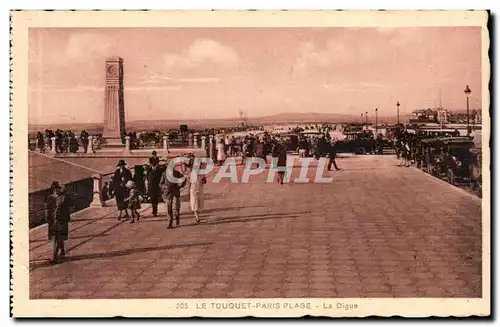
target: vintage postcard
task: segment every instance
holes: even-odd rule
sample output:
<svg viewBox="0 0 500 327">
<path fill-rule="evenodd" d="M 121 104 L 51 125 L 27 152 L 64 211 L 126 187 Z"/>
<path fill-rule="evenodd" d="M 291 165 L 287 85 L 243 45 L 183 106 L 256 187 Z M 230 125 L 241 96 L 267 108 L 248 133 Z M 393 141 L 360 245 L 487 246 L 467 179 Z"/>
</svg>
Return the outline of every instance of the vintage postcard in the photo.
<svg viewBox="0 0 500 327">
<path fill-rule="evenodd" d="M 489 82 L 490 78 L 488 16 L 487 11 L 378 11 L 340 12 L 242 11 L 137 11 L 12 11 L 12 18 L 12 231 L 12 314 L 16 317 L 260 317 L 473 316 L 490 316 L 490 149 Z"/>
</svg>

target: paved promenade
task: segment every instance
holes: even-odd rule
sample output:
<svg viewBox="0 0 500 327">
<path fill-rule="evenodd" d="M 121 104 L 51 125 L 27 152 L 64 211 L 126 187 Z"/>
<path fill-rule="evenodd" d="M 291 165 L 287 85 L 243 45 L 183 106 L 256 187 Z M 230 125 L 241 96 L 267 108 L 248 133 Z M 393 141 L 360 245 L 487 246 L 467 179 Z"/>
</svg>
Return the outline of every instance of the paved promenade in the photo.
<svg viewBox="0 0 500 327">
<path fill-rule="evenodd" d="M 334 176 L 334 182 L 326 184 L 265 184 L 266 174 L 251 177 L 249 184 L 233 184 L 227 179 L 206 186 L 205 212 L 199 226 L 190 212 L 186 201 L 182 203 L 181 226 L 168 231 L 164 208 L 160 205 L 160 216 L 153 219 L 149 206 L 144 205 L 141 221 L 135 224 L 117 220 L 117 211 L 112 207 L 90 209 L 74 215 L 70 228 L 70 239 L 67 243 L 68 261 L 58 265 L 47 264 L 53 247 L 47 242 L 45 226 L 30 232 L 30 296 L 34 298 L 228 298 L 254 297 L 261 298 L 286 297 L 481 297 L 481 200 L 413 168 L 397 167 L 393 156 L 357 156 L 338 159 L 341 172 L 325 172 L 324 176 Z M 300 168 L 295 168 L 294 178 L 298 176 Z"/>
</svg>

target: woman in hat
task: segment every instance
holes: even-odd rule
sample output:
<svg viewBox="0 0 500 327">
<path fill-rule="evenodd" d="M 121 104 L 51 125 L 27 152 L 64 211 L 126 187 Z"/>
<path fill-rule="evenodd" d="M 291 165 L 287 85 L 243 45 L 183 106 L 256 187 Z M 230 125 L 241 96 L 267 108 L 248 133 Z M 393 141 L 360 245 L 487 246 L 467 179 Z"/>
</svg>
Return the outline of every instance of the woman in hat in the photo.
<svg viewBox="0 0 500 327">
<path fill-rule="evenodd" d="M 45 213 L 49 228 L 48 229 L 48 238 L 54 240 L 52 265 L 58 263 L 60 260 L 65 258 L 66 254 L 64 245 L 64 241 L 68 239 L 68 226 L 70 219 L 70 200 L 68 196 L 64 194 L 64 188 L 55 180 L 51 185 L 51 190 L 52 192 L 47 199 L 45 206 Z"/>
<path fill-rule="evenodd" d="M 117 166 L 118 167 L 115 172 L 113 178 L 114 191 L 117 208 L 119 212 L 118 220 L 121 220 L 123 211 L 125 212 L 124 218 L 128 218 L 127 203 L 125 202 L 125 198 L 128 197 L 128 190 L 126 187 L 126 183 L 132 179 L 132 175 L 130 170 L 126 168 L 126 164 L 124 160 L 120 160 Z"/>
</svg>

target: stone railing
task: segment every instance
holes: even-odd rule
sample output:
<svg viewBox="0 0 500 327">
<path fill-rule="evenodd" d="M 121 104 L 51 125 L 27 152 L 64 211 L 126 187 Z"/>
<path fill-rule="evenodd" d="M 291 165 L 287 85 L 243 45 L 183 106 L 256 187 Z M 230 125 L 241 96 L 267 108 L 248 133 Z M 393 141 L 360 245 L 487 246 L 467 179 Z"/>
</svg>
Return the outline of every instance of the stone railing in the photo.
<svg viewBox="0 0 500 327">
<path fill-rule="evenodd" d="M 199 150 L 203 152 L 208 148 L 210 154 L 214 152 L 211 146 L 214 139 L 214 135 L 202 135 L 199 133 L 190 133 L 185 146 L 180 146 L 174 141 L 170 140 L 169 136 L 162 136 L 162 144 L 161 151 L 168 153 L 172 150 L 177 153 L 179 149 L 185 149 L 188 151 L 187 149 Z M 43 152 L 52 156 L 70 156 L 74 155 L 81 156 L 89 155 L 91 156 L 105 152 L 104 147 L 101 147 L 101 139 L 97 136 L 92 136 L 90 135 L 88 139 L 89 143 L 85 154 L 80 143 L 77 153 L 71 153 L 69 150 L 64 153 L 59 153 L 56 147 L 56 138 L 52 137 L 50 140 L 50 145 L 45 148 Z M 152 149 L 143 148 L 137 149 L 132 149 L 131 138 L 128 136 L 125 137 L 125 142 L 122 153 L 126 155 L 131 154 L 140 153 L 149 150 L 157 150 L 156 148 Z M 36 139 L 32 138 L 30 140 L 30 150 L 39 152 L 39 150 L 36 146 Z"/>
</svg>

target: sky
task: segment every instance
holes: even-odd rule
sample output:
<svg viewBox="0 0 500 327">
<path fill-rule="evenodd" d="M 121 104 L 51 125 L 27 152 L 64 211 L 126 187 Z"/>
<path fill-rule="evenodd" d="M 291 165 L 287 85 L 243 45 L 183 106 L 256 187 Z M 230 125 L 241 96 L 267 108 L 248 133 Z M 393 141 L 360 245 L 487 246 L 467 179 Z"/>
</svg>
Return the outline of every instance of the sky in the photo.
<svg viewBox="0 0 500 327">
<path fill-rule="evenodd" d="M 358 116 L 363 112 L 378 108 L 380 116 L 396 116 L 396 101 L 401 102 L 400 113 L 409 113 L 413 110 L 442 105 L 450 110 L 465 110 L 466 102 L 463 90 L 468 84 L 472 91 L 470 102 L 471 108 L 481 108 L 481 31 L 478 27 L 338 28 L 157 28 L 31 29 L 29 51 L 29 121 L 33 124 L 102 122 L 104 115 L 105 59 L 116 55 L 124 60 L 125 120 L 237 118 L 242 113 L 249 118 L 285 113 L 298 113 L 303 112 L 352 114 Z"/>
</svg>

